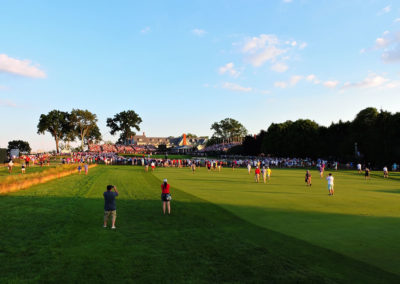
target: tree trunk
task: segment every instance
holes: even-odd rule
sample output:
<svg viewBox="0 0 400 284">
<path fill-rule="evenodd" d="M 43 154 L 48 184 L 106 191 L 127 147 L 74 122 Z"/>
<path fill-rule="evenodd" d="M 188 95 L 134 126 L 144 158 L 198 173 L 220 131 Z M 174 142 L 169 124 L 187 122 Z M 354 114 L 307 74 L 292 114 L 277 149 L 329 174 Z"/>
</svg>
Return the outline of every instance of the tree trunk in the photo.
<svg viewBox="0 0 400 284">
<path fill-rule="evenodd" d="M 84 143 L 84 136 L 82 133 L 81 138 L 81 151 L 83 151 Z"/>
<path fill-rule="evenodd" d="M 59 152 L 59 140 L 56 136 L 55 140 L 56 144 L 56 151 L 58 155 Z"/>
</svg>

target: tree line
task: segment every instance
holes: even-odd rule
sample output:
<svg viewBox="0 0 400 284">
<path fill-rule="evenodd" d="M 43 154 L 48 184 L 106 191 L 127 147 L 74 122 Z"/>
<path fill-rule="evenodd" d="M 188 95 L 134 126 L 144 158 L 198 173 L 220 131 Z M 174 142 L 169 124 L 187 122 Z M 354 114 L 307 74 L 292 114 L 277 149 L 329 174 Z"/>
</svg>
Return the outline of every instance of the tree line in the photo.
<svg viewBox="0 0 400 284">
<path fill-rule="evenodd" d="M 246 136 L 242 145 L 231 149 L 230 154 L 254 155 L 267 154 L 280 157 L 321 158 L 331 159 L 344 162 L 350 161 L 371 162 L 379 164 L 391 163 L 400 160 L 400 113 L 394 113 L 370 107 L 360 111 L 352 121 L 333 123 L 328 127 L 322 126 L 313 121 L 306 119 L 301 119 L 294 121 L 288 121 L 281 123 L 272 123 L 267 130 L 263 130 L 258 134 L 254 136 Z"/>
<path fill-rule="evenodd" d="M 60 146 L 60 142 L 64 142 L 66 146 L 78 139 L 80 142 L 80 150 L 82 150 L 91 143 L 98 143 L 102 138 L 100 130 L 97 124 L 98 120 L 97 115 L 87 110 L 74 109 L 70 112 L 68 112 L 57 110 L 53 110 L 46 114 L 41 114 L 37 128 L 37 133 L 40 134 L 47 132 L 51 134 L 55 141 L 57 154 L 59 152 Z M 119 132 L 120 136 L 118 142 L 122 144 L 130 137 L 136 135 L 132 128 L 140 130 L 139 124 L 143 121 L 133 109 L 115 114 L 113 118 L 107 118 L 107 125 L 110 129 L 110 133 L 114 135 Z"/>
</svg>

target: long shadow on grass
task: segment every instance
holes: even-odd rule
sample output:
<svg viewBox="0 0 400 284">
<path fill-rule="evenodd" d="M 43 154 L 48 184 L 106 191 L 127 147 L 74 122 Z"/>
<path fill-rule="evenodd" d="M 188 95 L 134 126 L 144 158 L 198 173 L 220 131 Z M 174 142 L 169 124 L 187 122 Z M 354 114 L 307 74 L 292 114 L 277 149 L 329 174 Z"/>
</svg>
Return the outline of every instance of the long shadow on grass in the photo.
<svg viewBox="0 0 400 284">
<path fill-rule="evenodd" d="M 288 236 L 256 226 L 237 217 L 225 209 L 176 190 L 172 204 L 173 214 L 169 216 L 162 216 L 160 200 L 130 200 L 122 199 L 117 201 L 117 230 L 102 229 L 103 199 L 80 198 L 0 196 L 1 221 L 0 236 L 1 243 L 0 260 L 2 267 L 1 282 L 24 281 L 101 283 L 106 282 L 153 282 L 165 283 L 210 282 L 215 283 L 224 282 L 323 283 L 328 282 L 351 283 L 394 283 L 400 280 L 399 276 L 389 273 L 367 264 Z"/>
<path fill-rule="evenodd" d="M 388 178 L 384 178 L 383 173 L 384 172 L 377 172 L 375 171 L 370 173 L 371 178 L 373 178 L 385 180 L 400 181 L 400 173 L 396 172 L 390 172 Z M 343 173 L 347 175 L 357 176 L 361 178 L 359 179 L 365 180 L 364 172 L 360 173 L 359 173 L 355 171 L 342 171 L 339 173 Z"/>
<path fill-rule="evenodd" d="M 366 190 L 369 191 L 383 193 L 399 194 L 400 194 L 400 189 L 394 189 L 390 190 L 384 189 L 386 190 Z"/>
</svg>

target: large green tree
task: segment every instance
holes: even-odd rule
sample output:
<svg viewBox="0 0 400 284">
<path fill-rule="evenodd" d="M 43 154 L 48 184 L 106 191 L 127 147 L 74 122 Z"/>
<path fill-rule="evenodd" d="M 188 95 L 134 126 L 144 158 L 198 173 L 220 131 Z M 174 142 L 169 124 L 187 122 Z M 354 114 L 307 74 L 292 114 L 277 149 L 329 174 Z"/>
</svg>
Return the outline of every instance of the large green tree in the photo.
<svg viewBox="0 0 400 284">
<path fill-rule="evenodd" d="M 96 115 L 87 110 L 73 109 L 71 112 L 71 122 L 75 132 L 79 136 L 81 143 L 81 150 L 83 150 L 85 143 L 89 137 L 96 137 L 101 136 L 97 123 L 98 120 Z"/>
<path fill-rule="evenodd" d="M 8 151 L 9 151 L 13 149 L 19 149 L 20 152 L 25 152 L 29 153 L 31 152 L 31 148 L 28 142 L 20 140 L 13 140 L 8 142 Z"/>
<path fill-rule="evenodd" d="M 142 121 L 140 117 L 136 112 L 132 110 L 124 111 L 119 113 L 115 114 L 113 118 L 107 118 L 107 125 L 110 129 L 110 134 L 114 135 L 118 132 L 120 132 L 120 136 L 118 142 L 119 143 L 124 144 L 127 139 L 136 134 L 131 128 L 141 131 L 139 125 Z"/>
<path fill-rule="evenodd" d="M 67 134 L 71 132 L 72 126 L 70 119 L 70 113 L 57 110 L 53 110 L 46 114 L 41 114 L 37 128 L 38 129 L 37 134 L 43 134 L 48 131 L 53 137 L 55 141 L 56 145 L 56 150 L 59 154 L 59 142 L 64 139 Z"/>
<path fill-rule="evenodd" d="M 85 138 L 84 144 L 87 145 L 94 143 L 97 144 L 101 142 L 102 136 L 100 130 L 97 125 L 93 128 L 92 128 L 90 132 Z"/>
<path fill-rule="evenodd" d="M 247 133 L 247 129 L 238 121 L 234 119 L 230 118 L 227 118 L 220 121 L 221 122 L 216 122 L 212 124 L 210 129 L 215 131 L 214 132 L 213 137 L 218 138 L 229 141 L 233 139 L 234 138 L 241 138 L 245 137 Z"/>
<path fill-rule="evenodd" d="M 256 155 L 263 153 L 281 157 L 324 158 L 344 162 L 353 161 L 357 160 L 364 163 L 383 166 L 400 160 L 400 132 L 399 128 L 400 122 L 400 113 L 393 114 L 389 112 L 370 107 L 362 110 L 356 115 L 354 120 L 344 122 L 340 120 L 336 123 L 332 123 L 329 127 L 318 125 L 315 121 L 301 119 L 294 121 L 287 121 L 283 123 L 272 123 L 266 132 L 261 131 L 257 136 L 246 136 L 242 145 L 231 150 L 231 153 L 239 154 Z M 355 143 L 357 143 L 357 151 L 361 152 L 361 156 L 355 155 Z"/>
</svg>

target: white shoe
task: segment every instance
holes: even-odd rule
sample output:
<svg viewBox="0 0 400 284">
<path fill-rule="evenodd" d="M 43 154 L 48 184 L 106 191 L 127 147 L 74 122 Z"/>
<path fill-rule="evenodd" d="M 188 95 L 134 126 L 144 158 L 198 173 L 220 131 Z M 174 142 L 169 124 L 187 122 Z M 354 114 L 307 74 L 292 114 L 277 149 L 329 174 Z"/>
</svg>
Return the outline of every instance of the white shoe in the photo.
<svg viewBox="0 0 400 284">
<path fill-rule="evenodd" d="M 116 229 L 115 225 L 114 227 L 110 228 L 112 229 Z"/>
<path fill-rule="evenodd" d="M 107 228 L 107 226 L 103 226 L 103 228 Z"/>
</svg>

